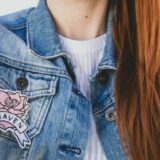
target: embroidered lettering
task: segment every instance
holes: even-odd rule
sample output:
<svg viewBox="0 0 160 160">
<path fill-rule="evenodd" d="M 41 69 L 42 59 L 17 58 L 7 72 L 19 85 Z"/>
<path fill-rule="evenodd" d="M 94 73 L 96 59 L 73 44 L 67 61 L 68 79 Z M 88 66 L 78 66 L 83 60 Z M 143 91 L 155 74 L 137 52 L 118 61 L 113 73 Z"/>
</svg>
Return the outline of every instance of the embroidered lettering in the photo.
<svg viewBox="0 0 160 160">
<path fill-rule="evenodd" d="M 17 140 L 18 143 L 21 148 L 23 148 L 27 145 L 30 145 L 31 143 L 31 142 L 27 134 L 28 125 L 26 122 L 26 118 L 28 114 L 28 111 L 30 108 L 29 104 L 27 102 L 27 97 L 20 94 L 20 92 L 15 92 L 3 90 L 0 89 L 0 130 L 4 132 L 9 131 L 11 131 Z"/>
</svg>

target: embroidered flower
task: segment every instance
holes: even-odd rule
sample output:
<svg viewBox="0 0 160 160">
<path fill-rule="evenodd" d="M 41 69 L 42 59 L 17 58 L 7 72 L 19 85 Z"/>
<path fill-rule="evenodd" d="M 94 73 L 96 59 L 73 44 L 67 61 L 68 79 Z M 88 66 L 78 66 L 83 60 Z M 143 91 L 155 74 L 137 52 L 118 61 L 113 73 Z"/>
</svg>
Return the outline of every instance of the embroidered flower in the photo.
<svg viewBox="0 0 160 160">
<path fill-rule="evenodd" d="M 21 96 L 19 92 L 14 93 L 2 91 L 0 91 L 0 112 L 5 112 L 10 113 L 15 115 L 23 120 L 27 118 L 27 115 L 25 115 L 26 110 L 30 107 L 27 104 L 27 97 L 23 96 Z M 0 127 L 5 129 L 8 128 L 13 128 L 14 126 L 8 122 L 0 121 Z"/>
</svg>

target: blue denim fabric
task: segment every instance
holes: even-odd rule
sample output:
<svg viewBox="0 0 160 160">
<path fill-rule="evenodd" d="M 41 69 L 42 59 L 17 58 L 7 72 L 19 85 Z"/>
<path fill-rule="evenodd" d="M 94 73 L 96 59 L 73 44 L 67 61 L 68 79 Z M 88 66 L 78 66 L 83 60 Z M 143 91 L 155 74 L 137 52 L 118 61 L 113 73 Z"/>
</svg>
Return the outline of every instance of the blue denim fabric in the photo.
<svg viewBox="0 0 160 160">
<path fill-rule="evenodd" d="M 109 112 L 115 110 L 114 83 L 117 68 L 112 36 L 112 8 L 110 9 L 108 22 L 106 27 L 107 29 L 107 34 L 105 51 L 96 73 L 90 77 L 90 81 L 91 101 L 89 101 L 76 89 L 76 80 L 72 61 L 70 60 L 65 52 L 61 48 L 55 25 L 46 4 L 45 0 L 41 0 L 36 8 L 31 8 L 0 17 L 0 91 L 16 92 L 27 97 L 30 108 L 26 122 L 28 126 L 28 129 L 26 133 L 31 142 L 31 143 L 22 148 L 17 141 L 12 131 L 0 131 L 0 160 L 83 160 L 88 138 L 90 125 L 90 115 L 93 114 L 97 129 L 98 135 L 106 156 L 108 160 L 122 160 L 126 159 L 121 146 L 116 124 L 114 119 L 107 118 Z M 107 77 L 107 82 L 102 85 L 96 78 L 104 72 Z M 22 88 L 20 90 L 17 83 L 22 76 L 25 80 L 26 88 L 23 84 L 20 84 Z"/>
</svg>

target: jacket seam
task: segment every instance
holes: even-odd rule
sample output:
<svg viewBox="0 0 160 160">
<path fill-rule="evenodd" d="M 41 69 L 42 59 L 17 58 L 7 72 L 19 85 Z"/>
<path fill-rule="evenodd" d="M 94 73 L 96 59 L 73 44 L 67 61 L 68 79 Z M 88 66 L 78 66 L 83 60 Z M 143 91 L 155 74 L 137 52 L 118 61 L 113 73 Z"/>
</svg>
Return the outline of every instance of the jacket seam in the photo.
<svg viewBox="0 0 160 160">
<path fill-rule="evenodd" d="M 106 109 L 114 104 L 115 104 L 115 99 L 114 101 L 113 96 L 111 96 L 109 97 L 97 105 L 96 104 L 96 108 L 97 108 L 102 105 L 103 106 L 104 105 L 106 106 L 101 108 L 103 109 L 98 109 L 94 111 L 93 112 L 94 117 L 95 116 L 100 114 L 104 112 Z"/>
<path fill-rule="evenodd" d="M 47 72 L 45 71 L 45 74 L 50 75 L 52 75 L 52 73 L 58 71 L 58 73 L 65 74 L 63 75 L 68 75 L 65 71 L 58 68 L 56 69 L 57 68 L 52 68 L 36 65 L 35 65 L 23 62 L 20 62 L 16 60 L 12 60 L 6 57 L 0 55 L 0 57 L 1 57 L 5 60 L 0 59 L 0 62 L 3 63 L 4 63 L 15 68 L 23 69 L 28 71 L 29 70 L 30 72 L 32 71 L 33 73 L 33 70 L 28 69 L 27 69 L 21 66 L 20 64 L 28 66 L 31 68 L 38 68 L 42 68 L 46 70 L 50 70 L 53 72 Z M 44 73 L 44 71 L 43 71 L 40 69 L 38 70 L 40 71 L 38 71 L 34 69 L 34 72 L 39 73 L 43 72 Z M 13 66 L 14 63 L 16 66 Z M 6 59 L 7 61 L 7 62 L 5 61 Z"/>
<path fill-rule="evenodd" d="M 14 26 L 4 25 L 7 29 L 12 30 L 17 30 L 26 28 L 26 23 L 24 23 Z"/>
</svg>

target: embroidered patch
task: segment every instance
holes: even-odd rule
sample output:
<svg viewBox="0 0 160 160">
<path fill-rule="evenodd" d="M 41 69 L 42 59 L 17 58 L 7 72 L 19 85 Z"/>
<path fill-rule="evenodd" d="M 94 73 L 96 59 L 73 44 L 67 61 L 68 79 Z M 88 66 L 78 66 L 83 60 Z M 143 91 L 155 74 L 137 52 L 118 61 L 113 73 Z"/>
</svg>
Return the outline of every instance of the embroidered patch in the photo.
<svg viewBox="0 0 160 160">
<path fill-rule="evenodd" d="M 27 132 L 28 128 L 28 123 L 27 125 L 26 121 L 28 117 L 28 110 L 30 109 L 30 105 L 27 103 L 28 99 L 27 97 L 20 94 L 20 92 L 15 92 L 3 90 L 0 89 L 0 130 L 4 132 L 11 131 L 12 133 L 15 137 L 20 147 L 23 148 L 27 145 L 30 145 L 31 143 L 31 142 L 26 132 Z"/>
</svg>

